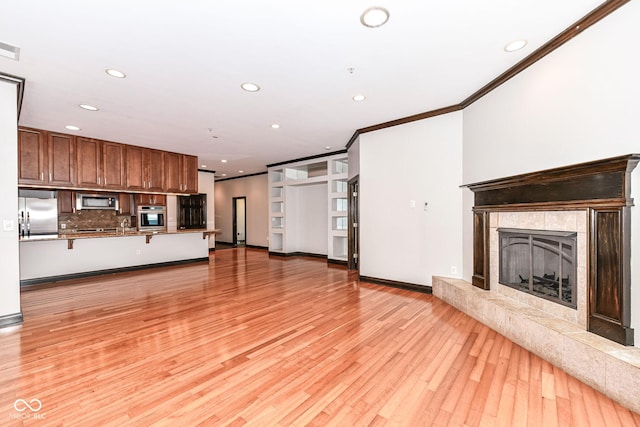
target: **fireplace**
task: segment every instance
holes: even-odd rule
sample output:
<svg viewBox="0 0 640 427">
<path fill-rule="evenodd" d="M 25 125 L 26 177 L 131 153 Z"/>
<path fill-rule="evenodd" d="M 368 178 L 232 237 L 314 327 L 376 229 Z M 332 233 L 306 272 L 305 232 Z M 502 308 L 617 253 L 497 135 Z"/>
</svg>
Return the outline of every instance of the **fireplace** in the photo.
<svg viewBox="0 0 640 427">
<path fill-rule="evenodd" d="M 554 301 L 542 307 L 544 311 L 561 313 L 560 317 L 573 320 L 587 330 L 624 345 L 633 346 L 635 334 L 630 326 L 631 318 L 630 290 L 631 286 L 630 250 L 631 244 L 631 173 L 640 160 L 640 154 L 623 156 L 465 185 L 474 192 L 473 223 L 473 264 L 472 285 L 485 290 L 504 292 L 508 290 L 525 297 L 514 297 L 538 308 L 538 301 Z M 576 212 L 573 228 L 555 228 L 555 217 L 571 217 L 570 211 Z M 559 230 L 563 232 L 550 235 L 546 230 Z M 512 261 L 502 262 L 505 256 L 514 257 Z M 578 231 L 576 241 L 572 233 Z"/>
<path fill-rule="evenodd" d="M 577 267 L 576 249 L 577 245 L 577 232 L 498 228 L 499 240 L 499 283 L 529 294 L 576 309 L 577 293 L 576 289 Z"/>
</svg>

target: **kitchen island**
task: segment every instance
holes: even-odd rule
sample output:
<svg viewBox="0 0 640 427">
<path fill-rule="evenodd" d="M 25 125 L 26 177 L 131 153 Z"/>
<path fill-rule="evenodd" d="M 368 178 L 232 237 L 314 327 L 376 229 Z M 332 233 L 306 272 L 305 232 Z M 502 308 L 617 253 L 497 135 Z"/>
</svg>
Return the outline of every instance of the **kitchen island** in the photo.
<svg viewBox="0 0 640 427">
<path fill-rule="evenodd" d="M 219 234 L 219 230 L 183 230 L 153 233 L 149 232 L 127 231 L 84 233 L 68 233 L 43 237 L 37 236 L 20 238 L 20 286 L 28 286 L 42 283 L 138 269 L 159 266 L 167 266 L 208 260 L 209 251 L 208 240 L 211 235 Z"/>
</svg>

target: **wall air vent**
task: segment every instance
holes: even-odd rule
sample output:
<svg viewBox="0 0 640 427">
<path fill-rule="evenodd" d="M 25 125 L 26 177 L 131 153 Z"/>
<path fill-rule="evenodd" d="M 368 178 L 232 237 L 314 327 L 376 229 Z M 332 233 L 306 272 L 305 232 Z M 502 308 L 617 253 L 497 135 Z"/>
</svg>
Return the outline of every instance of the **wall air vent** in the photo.
<svg viewBox="0 0 640 427">
<path fill-rule="evenodd" d="M 0 56 L 3 56 L 17 61 L 19 60 L 20 48 L 6 43 L 0 42 Z"/>
</svg>

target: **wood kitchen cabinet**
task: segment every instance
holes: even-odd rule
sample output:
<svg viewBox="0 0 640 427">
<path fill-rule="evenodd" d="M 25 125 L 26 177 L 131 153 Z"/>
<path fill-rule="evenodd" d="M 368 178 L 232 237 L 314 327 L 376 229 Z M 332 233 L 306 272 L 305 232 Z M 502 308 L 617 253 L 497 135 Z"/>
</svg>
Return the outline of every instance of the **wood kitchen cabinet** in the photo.
<svg viewBox="0 0 640 427">
<path fill-rule="evenodd" d="M 165 191 L 175 193 L 197 193 L 198 189 L 198 168 L 197 157 L 182 154 L 166 152 L 165 155 L 165 168 L 166 172 L 165 179 Z"/>
<path fill-rule="evenodd" d="M 129 190 L 164 191 L 164 151 L 149 149 L 133 146 L 126 146 L 126 188 Z"/>
<path fill-rule="evenodd" d="M 77 140 L 77 186 L 85 188 L 100 188 L 102 178 L 101 167 L 101 141 L 89 138 L 79 137 Z"/>
<path fill-rule="evenodd" d="M 122 144 L 81 137 L 77 139 L 77 186 L 84 188 L 96 188 L 116 190 L 121 190 L 125 189 L 125 160 L 124 156 L 125 146 Z"/>
<path fill-rule="evenodd" d="M 119 193 L 119 215 L 133 215 L 134 213 L 133 205 L 132 200 L 132 194 L 126 193 Z"/>
<path fill-rule="evenodd" d="M 136 194 L 135 199 L 136 197 L 136 206 L 166 206 L 166 195 L 160 194 Z"/>
<path fill-rule="evenodd" d="M 18 180 L 19 184 L 26 184 L 45 185 L 45 180 L 44 175 L 47 164 L 46 153 L 46 132 L 37 130 L 27 129 L 20 129 L 18 133 Z"/>
<path fill-rule="evenodd" d="M 194 156 L 134 146 L 36 129 L 20 128 L 18 134 L 18 182 L 20 186 L 39 187 L 70 187 L 80 190 L 98 189 L 103 190 L 118 191 L 166 193 L 198 193 L 198 158 Z"/>
<path fill-rule="evenodd" d="M 21 128 L 18 133 L 18 180 L 20 185 L 37 185 L 62 187 L 75 185 L 76 171 L 76 160 L 75 156 L 76 146 L 75 136 L 31 129 Z"/>
<path fill-rule="evenodd" d="M 75 213 L 75 192 L 71 190 L 61 190 L 57 192 L 58 208 L 58 214 L 69 213 Z"/>
<path fill-rule="evenodd" d="M 121 190 L 126 188 L 125 181 L 126 172 L 125 169 L 125 145 L 117 143 L 103 141 L 101 142 L 102 148 L 102 182 L 101 187 L 106 189 Z"/>
</svg>

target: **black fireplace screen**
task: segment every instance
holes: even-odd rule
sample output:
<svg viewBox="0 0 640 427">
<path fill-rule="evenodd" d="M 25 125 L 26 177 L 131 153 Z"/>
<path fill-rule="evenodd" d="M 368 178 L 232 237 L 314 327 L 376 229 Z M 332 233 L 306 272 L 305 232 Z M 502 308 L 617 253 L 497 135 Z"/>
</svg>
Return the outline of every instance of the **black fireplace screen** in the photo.
<svg viewBox="0 0 640 427">
<path fill-rule="evenodd" d="M 520 290 L 527 293 L 571 307 L 576 309 L 576 289 L 577 261 L 576 257 L 577 233 L 571 232 L 513 229 L 499 228 L 499 283 Z"/>
</svg>

